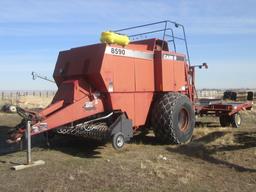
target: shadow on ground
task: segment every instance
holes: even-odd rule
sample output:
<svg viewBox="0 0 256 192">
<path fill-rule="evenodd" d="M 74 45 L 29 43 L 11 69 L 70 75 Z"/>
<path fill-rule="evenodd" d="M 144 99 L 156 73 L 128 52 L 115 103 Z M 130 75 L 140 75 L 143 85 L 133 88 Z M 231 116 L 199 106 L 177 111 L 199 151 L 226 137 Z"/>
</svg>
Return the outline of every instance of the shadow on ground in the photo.
<svg viewBox="0 0 256 192">
<path fill-rule="evenodd" d="M 55 150 L 60 151 L 64 153 L 69 154 L 73 156 L 76 156 L 88 158 L 100 158 L 100 154 L 97 150 L 104 147 L 105 143 L 99 142 L 101 141 L 90 140 L 83 138 L 68 136 L 59 135 L 55 135 L 54 138 L 50 139 L 47 140 L 44 134 L 39 134 L 41 135 L 34 136 L 32 139 L 32 147 L 34 148 L 38 148 L 48 150 Z M 13 129 L 12 127 L 4 126 L 0 126 L 0 156 L 3 155 L 14 153 L 22 150 L 26 150 L 26 141 L 24 140 L 21 142 L 14 144 L 10 144 L 6 143 L 6 139 L 8 138 L 8 132 Z"/>
<path fill-rule="evenodd" d="M 136 135 L 131 139 L 130 143 L 137 144 L 153 145 L 160 145 L 158 141 L 157 140 L 154 135 L 150 135 L 138 134 L 140 135 Z"/>
<path fill-rule="evenodd" d="M 173 148 L 174 147 L 167 147 L 166 150 L 184 155 L 194 158 L 200 159 L 208 162 L 214 164 L 222 165 L 240 172 L 256 172 L 256 169 L 253 169 L 245 167 L 226 161 L 225 161 L 212 156 L 218 152 L 228 151 L 232 151 L 246 149 L 254 147 L 256 147 L 256 133 L 254 132 L 240 132 L 234 133 L 234 138 L 235 146 L 234 144 L 212 145 L 207 146 L 207 144 L 227 134 L 231 134 L 228 132 L 221 132 L 217 131 L 219 132 L 215 132 L 209 133 L 209 134 L 194 140 L 190 143 L 185 145 L 181 145 Z"/>
<path fill-rule="evenodd" d="M 12 127 L 4 126 L 0 126 L 0 155 L 2 155 L 10 153 L 16 152 L 16 151 L 21 149 L 21 147 L 20 143 L 14 144 L 10 145 L 12 144 L 8 144 L 7 145 L 6 140 L 8 136 L 8 132 L 9 132 L 13 129 Z"/>
<path fill-rule="evenodd" d="M 78 156 L 84 158 L 101 158 L 101 153 L 97 150 L 104 148 L 106 144 L 100 141 L 88 139 L 80 137 L 60 135 L 56 135 L 55 138 L 50 141 L 50 146 L 44 145 L 45 148 L 49 148 L 53 150 L 60 151 L 64 153 L 69 154 L 73 156 Z"/>
<path fill-rule="evenodd" d="M 209 122 L 197 121 L 195 125 L 195 128 L 206 128 L 204 127 L 211 128 L 215 128 L 220 127 L 220 124 L 216 122 Z"/>
</svg>

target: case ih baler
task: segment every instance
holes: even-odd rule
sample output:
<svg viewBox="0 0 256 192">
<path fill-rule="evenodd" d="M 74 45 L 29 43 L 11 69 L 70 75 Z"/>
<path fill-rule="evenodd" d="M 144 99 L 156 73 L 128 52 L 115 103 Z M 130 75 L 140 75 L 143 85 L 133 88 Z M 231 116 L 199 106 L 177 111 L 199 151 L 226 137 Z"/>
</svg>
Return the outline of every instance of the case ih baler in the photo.
<svg viewBox="0 0 256 192">
<path fill-rule="evenodd" d="M 49 106 L 39 112 L 32 112 L 18 108 L 18 113 L 24 117 L 24 121 L 19 125 L 18 130 L 11 135 L 9 142 L 19 141 L 24 134 L 26 121 L 32 121 L 32 135 L 53 130 L 59 133 L 98 139 L 106 139 L 111 138 L 114 149 L 121 149 L 125 142 L 129 140 L 139 128 L 152 127 L 156 136 L 161 142 L 170 143 L 185 143 L 191 139 L 195 123 L 195 112 L 199 114 L 204 108 L 195 104 L 194 70 L 196 66 L 190 66 L 185 33 L 183 26 L 171 21 L 164 21 L 155 23 L 123 29 L 115 32 L 123 32 L 155 25 L 165 25 L 162 29 L 145 32 L 129 36 L 134 37 L 148 34 L 163 33 L 162 39 L 152 38 L 132 42 L 128 44 L 127 37 L 109 32 L 101 41 L 107 42 L 75 48 L 60 52 L 57 61 L 53 76 L 58 88 L 57 92 Z M 176 52 L 176 40 L 184 41 L 186 55 Z M 182 37 L 176 37 L 170 25 L 182 30 Z M 219 110 L 216 114 L 220 116 L 227 116 L 230 111 Z M 173 51 L 169 48 L 170 43 L 173 47 Z M 115 39 L 111 39 L 111 35 L 115 35 Z M 208 66 L 204 64 L 198 67 Z"/>
</svg>

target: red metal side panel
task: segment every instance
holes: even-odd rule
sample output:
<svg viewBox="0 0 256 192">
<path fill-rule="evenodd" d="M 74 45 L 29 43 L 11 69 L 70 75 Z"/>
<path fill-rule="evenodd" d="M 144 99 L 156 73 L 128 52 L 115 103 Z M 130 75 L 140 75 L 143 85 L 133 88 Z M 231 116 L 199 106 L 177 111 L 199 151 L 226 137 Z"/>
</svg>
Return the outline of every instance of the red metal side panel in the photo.
<svg viewBox="0 0 256 192">
<path fill-rule="evenodd" d="M 61 100 L 57 101 L 57 102 L 50 105 L 38 113 L 43 117 L 45 117 L 50 114 L 56 111 L 64 106 L 64 100 Z"/>
<path fill-rule="evenodd" d="M 106 88 L 105 89 L 106 92 L 110 91 L 111 93 L 110 87 L 111 89 L 111 85 L 113 85 L 114 77 L 114 75 L 115 71 L 113 69 L 115 68 L 115 64 L 112 62 L 113 58 L 113 56 L 108 54 L 105 54 L 104 57 L 101 70 L 100 72 Z M 112 91 L 113 93 L 113 90 Z"/>
<path fill-rule="evenodd" d="M 175 80 L 174 73 L 175 75 L 174 62 L 172 61 L 166 60 L 162 60 L 162 91 L 171 91 L 175 90 L 175 83 L 174 78 Z"/>
<path fill-rule="evenodd" d="M 106 91 L 105 87 L 100 74 L 100 70 L 102 66 L 103 59 L 106 46 L 105 44 L 97 44 L 76 48 L 61 52 L 59 54 L 54 73 L 54 78 L 58 86 L 64 81 L 71 79 L 85 79 L 89 83 L 95 87 L 100 91 Z"/>
<path fill-rule="evenodd" d="M 114 72 L 114 76 L 113 87 L 114 92 L 126 92 L 135 91 L 135 83 L 134 64 L 134 59 L 132 58 L 117 56 L 112 56 L 112 61 L 114 64 L 113 68 Z"/>
<path fill-rule="evenodd" d="M 101 73 L 102 77 L 109 92 L 131 92 L 135 91 L 135 77 L 134 70 L 135 72 L 134 65 L 134 58 L 121 56 L 117 55 L 105 54 L 102 66 Z M 109 86 L 110 88 L 112 83 L 113 89 L 114 90 L 109 89 Z"/>
<path fill-rule="evenodd" d="M 155 51 L 154 62 L 154 73 L 155 87 L 155 91 L 162 91 L 162 86 L 163 82 L 162 81 L 163 77 L 162 79 L 162 62 L 161 51 Z"/>
<path fill-rule="evenodd" d="M 147 93 L 135 93 L 135 116 L 134 125 L 136 126 L 140 126 L 145 124 L 146 122 L 147 116 L 149 113 L 149 109 L 152 101 L 153 95 L 152 91 Z"/>
<path fill-rule="evenodd" d="M 110 93 L 111 101 L 113 109 L 118 110 L 118 109 L 122 110 L 122 111 L 127 113 L 127 114 L 130 119 L 134 120 L 135 115 L 134 112 L 134 93 Z M 135 125 L 135 123 L 133 120 L 133 126 Z"/>
<path fill-rule="evenodd" d="M 173 69 L 173 74 L 174 86 L 174 90 L 177 91 L 184 91 L 185 85 L 186 85 L 185 72 L 185 65 L 184 61 L 172 61 Z"/>
<path fill-rule="evenodd" d="M 86 117 L 105 111 L 104 110 L 103 104 L 101 100 L 98 100 L 98 102 L 94 109 L 86 110 L 84 107 L 84 105 L 86 101 L 89 101 L 89 99 L 90 98 L 86 97 L 82 99 L 81 100 L 67 106 L 56 112 L 52 115 L 51 115 L 41 122 L 37 124 L 43 123 L 47 123 L 48 128 L 45 131 L 61 126 Z M 35 135 L 40 133 L 44 131 L 37 132 L 32 132 L 32 135 Z"/>
<path fill-rule="evenodd" d="M 153 92 L 150 92 L 146 93 L 110 93 L 113 110 L 114 109 L 121 109 L 121 110 L 126 112 L 129 118 L 133 120 L 133 126 L 137 127 L 145 124 L 149 110 L 152 100 L 153 96 Z"/>
<path fill-rule="evenodd" d="M 155 51 L 156 56 L 155 57 L 155 83 L 156 91 L 173 91 L 174 89 L 174 76 L 173 74 L 174 70 L 174 66 L 172 61 L 170 60 L 163 60 L 162 57 L 162 51 Z"/>
<path fill-rule="evenodd" d="M 173 52 L 159 51 L 155 51 L 155 85 L 156 91 L 184 91 L 186 85 L 187 85 L 185 73 L 185 61 L 181 61 L 182 57 L 184 60 L 184 56 Z"/>
<path fill-rule="evenodd" d="M 154 91 L 154 65 L 153 60 L 139 59 L 135 59 L 135 71 L 136 87 L 136 91 Z"/>
</svg>

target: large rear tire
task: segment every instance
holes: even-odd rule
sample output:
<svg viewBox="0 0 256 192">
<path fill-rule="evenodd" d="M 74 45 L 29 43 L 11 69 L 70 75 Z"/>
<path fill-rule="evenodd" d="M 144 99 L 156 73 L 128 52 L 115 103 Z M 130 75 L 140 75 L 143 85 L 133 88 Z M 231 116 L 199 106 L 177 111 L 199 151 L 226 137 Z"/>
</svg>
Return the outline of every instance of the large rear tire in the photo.
<svg viewBox="0 0 256 192">
<path fill-rule="evenodd" d="M 193 110 L 192 105 L 188 97 L 182 94 L 178 93 L 167 93 L 160 96 L 153 106 L 151 122 L 152 127 L 156 137 L 161 143 L 166 143 L 171 144 L 169 143 L 179 144 L 189 142 L 192 136 L 195 123 L 195 115 Z"/>
</svg>

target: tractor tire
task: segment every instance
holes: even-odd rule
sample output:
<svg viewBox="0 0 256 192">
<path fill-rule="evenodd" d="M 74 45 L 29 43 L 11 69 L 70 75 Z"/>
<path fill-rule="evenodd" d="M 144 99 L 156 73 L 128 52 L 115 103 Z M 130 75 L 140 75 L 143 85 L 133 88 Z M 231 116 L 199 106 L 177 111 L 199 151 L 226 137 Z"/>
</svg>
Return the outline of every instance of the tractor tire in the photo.
<svg viewBox="0 0 256 192">
<path fill-rule="evenodd" d="M 240 113 L 236 113 L 234 114 L 230 117 L 231 121 L 231 123 L 232 127 L 237 128 L 239 128 L 240 127 L 242 122 L 242 118 Z"/>
<path fill-rule="evenodd" d="M 158 141 L 162 143 L 171 144 L 179 144 L 189 142 L 192 136 L 195 123 L 195 114 L 193 109 L 192 104 L 188 97 L 182 94 L 178 93 L 167 93 L 160 96 L 156 101 L 153 106 L 152 113 L 151 124 L 155 135 Z"/>
<path fill-rule="evenodd" d="M 219 120 L 221 127 L 229 127 L 231 123 L 231 119 L 230 116 L 225 114 L 226 115 L 223 115 L 219 116 Z"/>
<path fill-rule="evenodd" d="M 112 138 L 112 145 L 115 150 L 121 150 L 123 147 L 125 143 L 125 139 L 123 133 L 119 132 L 115 134 L 114 134 Z"/>
</svg>

